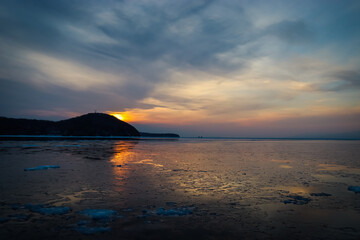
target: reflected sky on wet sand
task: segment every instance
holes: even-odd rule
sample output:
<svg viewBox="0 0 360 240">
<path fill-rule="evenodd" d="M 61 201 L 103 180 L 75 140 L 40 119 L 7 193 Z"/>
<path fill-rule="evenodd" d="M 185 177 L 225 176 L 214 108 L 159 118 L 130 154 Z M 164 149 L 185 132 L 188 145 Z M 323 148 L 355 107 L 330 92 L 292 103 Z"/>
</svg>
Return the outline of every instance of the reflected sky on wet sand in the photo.
<svg viewBox="0 0 360 240">
<path fill-rule="evenodd" d="M 236 239 L 239 234 L 245 238 L 276 239 L 299 238 L 356 239 L 360 237 L 360 195 L 348 190 L 349 186 L 360 186 L 360 141 L 251 141 L 229 140 L 181 139 L 177 141 L 78 141 L 0 142 L 0 173 L 1 192 L 0 233 L 10 239 L 28 236 L 63 238 L 116 239 L 121 236 L 131 239 L 156 239 L 170 237 L 181 239 L 194 237 L 208 239 L 215 236 L 225 239 Z M 62 206 L 71 207 L 71 212 L 61 215 L 43 215 L 25 206 L 29 204 L 41 204 L 47 207 Z M 90 219 L 78 213 L 86 209 L 109 209 L 117 212 L 116 217 L 104 221 Z M 61 168 L 25 172 L 24 168 L 58 164 Z M 99 229 L 107 232 L 85 235 L 77 230 L 80 223 L 82 230 Z"/>
</svg>

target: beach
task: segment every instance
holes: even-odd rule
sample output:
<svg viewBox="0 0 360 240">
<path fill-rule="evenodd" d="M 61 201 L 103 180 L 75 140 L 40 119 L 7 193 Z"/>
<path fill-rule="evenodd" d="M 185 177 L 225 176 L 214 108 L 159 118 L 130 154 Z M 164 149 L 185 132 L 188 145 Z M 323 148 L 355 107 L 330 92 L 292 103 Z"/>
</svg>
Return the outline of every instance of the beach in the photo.
<svg viewBox="0 0 360 240">
<path fill-rule="evenodd" d="M 133 140 L 64 140 L 42 141 L 0 141 L 0 235 L 7 239 L 289 239 L 360 239 L 360 195 L 355 187 L 360 186 L 360 141 L 332 140 L 264 140 L 179 138 L 171 140 Z"/>
</svg>

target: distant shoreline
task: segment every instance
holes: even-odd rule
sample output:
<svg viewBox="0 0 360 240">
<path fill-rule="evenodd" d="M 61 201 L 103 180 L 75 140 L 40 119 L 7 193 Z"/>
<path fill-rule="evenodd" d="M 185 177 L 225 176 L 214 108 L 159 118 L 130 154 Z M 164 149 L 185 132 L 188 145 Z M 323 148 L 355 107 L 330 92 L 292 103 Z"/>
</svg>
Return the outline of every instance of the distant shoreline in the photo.
<svg viewBox="0 0 360 240">
<path fill-rule="evenodd" d="M 176 140 L 180 139 L 184 140 L 188 139 L 189 140 L 232 140 L 255 141 L 340 141 L 338 140 L 345 141 L 359 141 L 360 139 L 354 138 L 293 138 L 262 138 L 240 137 L 201 137 L 203 138 L 195 137 L 165 137 L 157 136 L 159 137 L 151 136 L 73 136 L 51 135 L 0 135 L 0 141 L 17 140 Z"/>
<path fill-rule="evenodd" d="M 115 139 L 150 138 L 176 138 L 181 137 L 177 134 L 173 133 L 152 133 L 140 132 L 133 126 L 110 115 L 102 113 L 89 113 L 80 116 L 60 121 L 53 121 L 29 119 L 18 119 L 14 118 L 0 117 L 0 136 L 5 136 L 16 139 L 23 138 L 29 139 L 39 138 L 43 139 L 48 138 L 52 139 L 59 138 L 63 139 L 67 138 L 74 139 Z"/>
<path fill-rule="evenodd" d="M 51 135 L 0 135 L 0 141 L 19 140 L 173 140 L 180 139 L 177 137 L 154 137 L 132 136 L 73 136 Z"/>
<path fill-rule="evenodd" d="M 182 137 L 180 138 L 189 139 L 195 139 L 214 140 L 245 140 L 252 141 L 273 140 L 275 141 L 280 140 L 278 141 L 285 140 L 283 141 L 290 140 L 300 140 L 298 141 L 305 140 L 356 140 L 360 140 L 360 138 L 299 138 L 293 137 L 295 138 L 283 137 Z"/>
</svg>

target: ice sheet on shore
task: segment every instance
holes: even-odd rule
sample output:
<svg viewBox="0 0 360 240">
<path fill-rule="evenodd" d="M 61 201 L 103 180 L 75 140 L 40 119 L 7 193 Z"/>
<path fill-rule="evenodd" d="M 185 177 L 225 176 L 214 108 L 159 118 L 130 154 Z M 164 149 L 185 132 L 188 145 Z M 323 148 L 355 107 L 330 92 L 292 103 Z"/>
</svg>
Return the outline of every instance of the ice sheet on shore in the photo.
<svg viewBox="0 0 360 240">
<path fill-rule="evenodd" d="M 78 212 L 82 215 L 84 215 L 92 218 L 93 219 L 97 220 L 108 219 L 117 215 L 117 212 L 113 210 L 105 209 L 87 209 L 80 212 Z"/>
<path fill-rule="evenodd" d="M 31 216 L 32 215 L 22 214 L 12 214 L 14 215 L 9 215 L 10 217 L 17 220 L 18 221 L 24 221 L 28 220 Z"/>
<path fill-rule="evenodd" d="M 295 195 L 290 195 L 288 196 L 290 199 L 283 201 L 285 204 L 293 203 L 291 204 L 299 205 L 303 205 L 308 203 L 312 200 L 310 198 L 306 198 L 301 196 Z"/>
<path fill-rule="evenodd" d="M 331 196 L 333 195 L 326 193 L 323 192 L 319 193 L 310 193 L 310 196 Z"/>
<path fill-rule="evenodd" d="M 4 223 L 10 220 L 10 218 L 6 217 L 0 217 L 0 223 Z"/>
<path fill-rule="evenodd" d="M 45 170 L 51 168 L 60 168 L 60 166 L 56 165 L 44 165 L 35 167 L 29 168 L 25 168 L 24 171 L 32 171 L 41 170 Z"/>
<path fill-rule="evenodd" d="M 156 212 L 157 215 L 168 216 L 182 216 L 186 215 L 193 214 L 193 207 L 183 207 L 179 208 L 169 209 L 167 210 L 163 208 L 158 208 Z"/>
<path fill-rule="evenodd" d="M 68 213 L 72 210 L 68 207 L 63 206 L 55 207 L 50 206 L 50 207 L 45 206 L 45 208 L 42 204 L 38 204 L 34 205 L 29 203 L 25 205 L 25 208 L 30 210 L 30 211 L 39 213 L 43 215 L 60 215 Z"/>
<path fill-rule="evenodd" d="M 56 147 L 81 147 L 81 145 L 77 145 L 73 144 L 75 145 L 56 145 Z"/>
<path fill-rule="evenodd" d="M 21 147 L 25 148 L 29 148 L 38 147 L 41 145 L 31 144 L 22 144 Z"/>
<path fill-rule="evenodd" d="M 111 231 L 111 228 L 109 227 L 90 227 L 83 225 L 82 226 L 76 227 L 75 230 L 81 233 L 86 234 L 93 234 L 98 233 Z"/>
<path fill-rule="evenodd" d="M 349 186 L 348 189 L 349 191 L 353 191 L 355 193 L 360 193 L 360 186 Z"/>
</svg>

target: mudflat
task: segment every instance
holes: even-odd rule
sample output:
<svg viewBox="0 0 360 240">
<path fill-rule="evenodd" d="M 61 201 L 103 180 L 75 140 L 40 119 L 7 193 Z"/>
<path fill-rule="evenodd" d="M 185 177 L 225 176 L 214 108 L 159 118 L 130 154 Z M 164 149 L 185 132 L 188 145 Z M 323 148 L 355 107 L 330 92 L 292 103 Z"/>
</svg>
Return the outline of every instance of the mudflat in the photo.
<svg viewBox="0 0 360 240">
<path fill-rule="evenodd" d="M 358 192 L 360 184 L 360 141 L 265 141 L 190 139 L 181 139 L 170 141 L 148 140 L 78 140 L 56 141 L 0 141 L 0 235 L 7 239 L 360 239 L 360 196 Z"/>
</svg>

